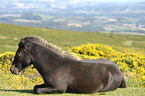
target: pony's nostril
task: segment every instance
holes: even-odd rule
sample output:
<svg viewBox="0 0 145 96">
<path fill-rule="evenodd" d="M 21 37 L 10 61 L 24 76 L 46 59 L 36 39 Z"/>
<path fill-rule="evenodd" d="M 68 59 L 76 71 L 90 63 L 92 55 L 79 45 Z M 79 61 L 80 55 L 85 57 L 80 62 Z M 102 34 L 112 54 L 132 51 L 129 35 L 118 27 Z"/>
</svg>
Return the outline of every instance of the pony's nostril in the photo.
<svg viewBox="0 0 145 96">
<path fill-rule="evenodd" d="M 11 67 L 10 70 L 13 74 L 14 72 L 14 68 Z"/>
</svg>

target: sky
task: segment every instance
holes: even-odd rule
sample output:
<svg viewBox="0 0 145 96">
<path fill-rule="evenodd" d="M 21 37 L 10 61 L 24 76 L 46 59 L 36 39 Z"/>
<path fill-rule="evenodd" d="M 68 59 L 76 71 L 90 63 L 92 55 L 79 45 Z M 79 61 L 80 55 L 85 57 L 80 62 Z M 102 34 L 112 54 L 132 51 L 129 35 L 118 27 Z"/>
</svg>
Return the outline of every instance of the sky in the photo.
<svg viewBox="0 0 145 96">
<path fill-rule="evenodd" d="M 88 1 L 93 1 L 106 2 L 145 2 L 145 0 L 85 0 Z"/>
</svg>

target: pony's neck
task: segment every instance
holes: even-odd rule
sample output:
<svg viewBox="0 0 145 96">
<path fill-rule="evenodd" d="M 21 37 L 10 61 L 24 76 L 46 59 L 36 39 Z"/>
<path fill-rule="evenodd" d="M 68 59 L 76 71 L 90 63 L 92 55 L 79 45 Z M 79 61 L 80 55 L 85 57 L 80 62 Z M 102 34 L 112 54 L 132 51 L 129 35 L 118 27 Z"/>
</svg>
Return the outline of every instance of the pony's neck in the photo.
<svg viewBox="0 0 145 96">
<path fill-rule="evenodd" d="M 51 73 L 51 72 L 54 68 L 60 64 L 59 61 L 60 63 L 63 57 L 60 55 L 56 53 L 51 50 L 49 50 L 40 46 L 40 47 L 34 45 L 32 48 L 34 50 L 31 50 L 31 52 L 33 63 L 35 67 L 42 76 L 47 72 L 47 73 Z"/>
</svg>

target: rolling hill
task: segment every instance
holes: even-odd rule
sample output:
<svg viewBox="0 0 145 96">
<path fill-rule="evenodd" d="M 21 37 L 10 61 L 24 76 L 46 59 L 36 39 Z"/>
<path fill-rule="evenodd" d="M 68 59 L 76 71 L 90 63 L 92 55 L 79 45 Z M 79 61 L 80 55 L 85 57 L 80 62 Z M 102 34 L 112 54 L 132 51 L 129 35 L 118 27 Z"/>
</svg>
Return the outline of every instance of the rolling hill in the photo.
<svg viewBox="0 0 145 96">
<path fill-rule="evenodd" d="M 108 33 L 90 32 L 83 32 L 67 31 L 61 30 L 45 29 L 33 27 L 17 26 L 18 25 L 4 24 L 0 23 L 0 53 L 2 53 L 8 51 L 14 52 L 16 51 L 18 42 L 24 37 L 27 36 L 33 36 L 35 35 L 40 36 L 48 41 L 61 47 L 62 49 L 67 50 L 71 48 L 72 47 L 80 45 L 80 44 L 93 43 L 105 44 L 105 45 L 109 46 L 118 51 L 125 52 L 129 50 L 131 52 L 136 52 L 140 51 L 145 52 L 145 36 L 137 35 L 128 35 L 114 34 Z"/>
</svg>

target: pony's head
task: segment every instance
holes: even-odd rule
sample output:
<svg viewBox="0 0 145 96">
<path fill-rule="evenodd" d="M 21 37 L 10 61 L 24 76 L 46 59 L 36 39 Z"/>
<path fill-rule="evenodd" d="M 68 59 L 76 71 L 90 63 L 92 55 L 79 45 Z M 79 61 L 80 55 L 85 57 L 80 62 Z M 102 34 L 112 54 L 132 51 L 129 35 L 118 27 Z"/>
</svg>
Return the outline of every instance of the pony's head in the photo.
<svg viewBox="0 0 145 96">
<path fill-rule="evenodd" d="M 19 42 L 17 51 L 15 55 L 14 60 L 11 66 L 10 70 L 13 74 L 17 74 L 16 75 L 20 73 L 23 69 L 32 64 L 32 60 L 31 56 L 30 51 L 31 50 L 30 43 L 26 41 L 23 39 Z"/>
<path fill-rule="evenodd" d="M 54 45 L 50 43 L 49 43 L 43 39 L 39 37 L 35 36 L 31 36 L 33 37 L 25 37 L 19 42 L 17 51 L 15 55 L 14 60 L 11 67 L 10 71 L 15 74 L 19 74 L 22 70 L 31 64 L 34 64 L 35 62 L 32 57 L 32 52 L 35 53 L 37 52 L 33 52 L 37 50 L 34 50 L 34 46 L 40 47 L 44 49 L 53 51 L 54 52 L 60 56 L 64 58 L 68 58 L 77 60 L 81 60 L 80 59 L 70 54 L 68 54 L 63 50 L 60 49 L 62 48 L 55 46 L 57 45 Z"/>
</svg>

